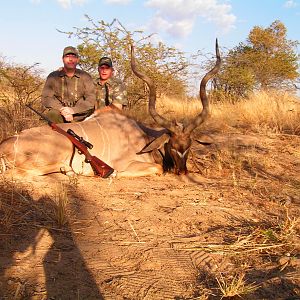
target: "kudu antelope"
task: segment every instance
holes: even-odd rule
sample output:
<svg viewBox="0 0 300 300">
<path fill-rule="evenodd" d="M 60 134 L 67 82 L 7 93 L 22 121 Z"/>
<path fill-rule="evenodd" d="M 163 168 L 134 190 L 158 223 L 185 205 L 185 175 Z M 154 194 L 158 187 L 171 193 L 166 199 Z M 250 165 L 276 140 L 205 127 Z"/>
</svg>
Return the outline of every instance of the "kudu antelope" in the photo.
<svg viewBox="0 0 300 300">
<path fill-rule="evenodd" d="M 206 120 L 209 114 L 209 103 L 206 92 L 206 84 L 219 70 L 221 62 L 218 45 L 216 40 L 216 64 L 202 79 L 200 85 L 200 97 L 203 107 L 202 112 L 187 124 L 183 125 L 169 121 L 157 113 L 155 108 L 156 98 L 156 90 L 153 82 L 149 77 L 138 70 L 136 64 L 133 46 L 131 50 L 131 66 L 134 74 L 143 80 L 149 87 L 149 112 L 157 124 L 164 129 L 156 130 L 146 127 L 121 113 L 113 110 L 95 113 L 93 118 L 79 123 L 59 124 L 60 127 L 66 130 L 70 128 L 80 136 L 94 145 L 91 154 L 98 157 L 116 170 L 119 177 L 142 176 L 162 173 L 166 171 L 174 170 L 175 174 L 187 174 L 186 162 L 192 141 L 191 134 L 193 130 Z M 19 174 L 30 173 L 34 175 L 43 175 L 58 172 L 72 172 L 88 176 L 93 176 L 92 167 L 84 162 L 84 156 L 77 153 L 72 144 L 66 137 L 52 130 L 47 125 L 24 130 L 19 134 L 3 141 L 0 145 L 0 154 L 1 160 L 0 169 Z"/>
</svg>

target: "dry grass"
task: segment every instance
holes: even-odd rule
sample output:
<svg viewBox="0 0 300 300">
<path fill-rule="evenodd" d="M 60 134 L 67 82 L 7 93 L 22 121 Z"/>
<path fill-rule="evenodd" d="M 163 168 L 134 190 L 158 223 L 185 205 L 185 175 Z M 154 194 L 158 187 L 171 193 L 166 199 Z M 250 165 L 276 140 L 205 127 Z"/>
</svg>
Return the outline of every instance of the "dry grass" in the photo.
<svg viewBox="0 0 300 300">
<path fill-rule="evenodd" d="M 240 297 L 250 294 L 257 290 L 260 286 L 254 283 L 250 283 L 248 284 L 245 279 L 245 274 L 240 274 L 242 275 L 236 275 L 230 280 L 226 279 L 222 276 L 219 277 L 221 278 L 216 278 L 221 294 L 222 294 L 221 299 L 225 298 L 229 298 L 237 296 Z"/>
<path fill-rule="evenodd" d="M 10 232 L 14 226 L 25 223 L 27 216 L 31 213 L 31 209 L 28 209 L 28 200 L 27 202 L 28 193 L 27 191 L 19 188 L 18 184 L 12 181 L 0 180 L 0 226 L 4 233 Z"/>
<path fill-rule="evenodd" d="M 204 251 L 214 253 L 230 255 L 250 255 L 250 253 L 255 253 L 266 254 L 279 257 L 286 253 L 291 252 L 293 248 L 300 250 L 300 245 L 298 239 L 300 231 L 299 225 L 300 223 L 300 218 L 290 217 L 288 209 L 286 209 L 286 214 L 284 218 L 269 226 L 264 228 L 260 225 L 251 227 L 248 228 L 247 232 L 238 234 L 233 231 L 231 239 L 235 241 L 229 244 L 224 243 L 220 244 L 212 244 L 194 243 L 188 247 L 178 248 L 179 250 L 192 251 Z M 229 237 L 231 233 L 227 233 L 227 237 Z"/>
<path fill-rule="evenodd" d="M 290 278 L 297 280 L 298 276 L 296 274 L 299 263 L 298 255 L 300 250 L 299 235 L 300 230 L 299 225 L 300 217 L 290 217 L 288 208 L 283 219 L 277 219 L 277 222 L 266 227 L 262 224 L 249 226 L 244 233 L 239 233 L 234 230 L 231 233 L 227 231 L 226 236 L 236 240 L 229 244 L 223 243 L 222 244 L 200 243 L 194 242 L 176 249 L 193 253 L 196 251 L 213 254 L 215 256 L 221 256 L 230 260 L 235 266 L 233 269 L 225 269 L 220 272 L 211 271 L 210 276 L 217 281 L 217 293 L 220 299 L 266 299 L 264 298 L 257 298 L 261 291 L 269 284 L 267 278 L 262 278 L 252 275 L 259 270 L 261 264 L 261 270 L 258 272 L 264 272 L 268 273 L 273 268 L 274 278 L 282 276 L 282 278 L 289 273 Z M 278 265 L 274 269 L 274 262 Z M 216 295 L 211 288 L 212 294 Z M 211 282 L 208 286 L 213 286 Z"/>
<path fill-rule="evenodd" d="M 54 201 L 56 205 L 54 208 L 55 210 L 54 214 L 55 218 L 55 221 L 59 227 L 60 228 L 64 226 L 68 221 L 68 217 L 67 206 L 69 201 L 68 198 L 67 188 L 62 182 L 57 188 L 56 193 L 55 191 Z"/>
<path fill-rule="evenodd" d="M 252 294 L 268 293 L 266 286 L 272 285 L 271 278 L 284 278 L 285 274 L 295 275 L 298 269 L 300 248 L 299 242 L 300 222 L 294 203 L 290 207 L 280 199 L 299 199 L 300 186 L 291 163 L 280 159 L 283 150 L 296 160 L 297 156 L 298 137 L 289 137 L 289 141 L 293 139 L 294 143 L 289 143 L 270 145 L 261 143 L 252 147 L 222 147 L 201 156 L 201 165 L 199 169 L 204 176 L 216 182 L 221 196 L 225 185 L 229 188 L 233 212 L 235 203 L 251 200 L 252 205 L 258 205 L 258 211 L 267 210 L 271 213 L 263 216 L 257 215 L 256 221 L 248 219 L 239 224 L 234 218 L 230 227 L 223 223 L 218 234 L 226 239 L 213 240 L 213 231 L 208 242 L 193 241 L 188 243 L 184 240 L 176 250 L 192 253 L 201 251 L 214 255 L 228 258 L 235 267 L 234 271 L 210 272 L 211 283 L 202 286 L 211 296 L 215 290 L 221 299 L 244 297 L 251 300 Z M 299 134 L 300 101 L 287 94 L 259 93 L 237 104 L 217 103 L 212 105 L 212 117 L 208 124 L 210 129 L 250 132 L 265 134 Z M 0 181 L 0 226 L 6 235 L 16 229 L 23 230 L 24 226 L 44 226 L 57 229 L 63 227 L 68 221 L 70 204 L 68 194 L 69 187 L 78 187 L 78 177 L 69 179 L 69 185 L 59 184 L 49 198 L 36 200 L 31 198 L 27 188 L 14 182 Z M 158 111 L 168 117 L 182 119 L 196 115 L 201 109 L 200 100 L 183 101 L 166 98 L 160 98 L 157 103 Z M 130 229 L 139 243 L 140 238 L 134 224 L 128 220 Z M 144 109 L 137 114 L 144 122 L 146 116 L 152 122 Z M 199 297 L 194 299 L 210 299 L 199 288 Z M 258 274 L 270 274 L 270 279 L 262 278 Z"/>
<path fill-rule="evenodd" d="M 170 120 L 174 119 L 182 121 L 187 118 L 194 116 L 201 111 L 202 107 L 201 103 L 198 99 L 192 100 L 172 98 L 165 96 L 161 96 L 163 97 L 158 98 L 156 104 L 156 110 Z M 148 110 L 147 103 L 134 108 L 129 114 L 138 120 L 148 123 L 153 122 L 151 117 L 149 115 Z"/>
<path fill-rule="evenodd" d="M 0 227 L 3 232 L 11 232 L 20 226 L 32 226 L 33 223 L 44 223 L 51 228 L 62 228 L 68 221 L 68 212 L 67 208 L 68 202 L 67 186 L 61 183 L 51 197 L 46 196 L 37 201 L 33 200 L 29 191 L 31 188 L 20 182 L 0 178 Z"/>
<path fill-rule="evenodd" d="M 231 253 L 245 253 L 254 252 L 267 253 L 274 256 L 281 256 L 284 252 L 288 252 L 294 249 L 300 249 L 300 245 L 297 239 L 299 232 L 299 224 L 300 218 L 295 217 L 291 218 L 289 215 L 289 211 L 286 207 L 286 214 L 283 220 L 278 220 L 278 222 L 267 228 L 262 228 L 258 227 L 253 229 L 253 230 L 250 234 L 244 235 L 239 236 L 237 240 L 231 246 L 230 244 Z"/>
<path fill-rule="evenodd" d="M 211 118 L 209 122 L 210 126 L 223 130 L 227 128 L 234 128 L 264 134 L 273 133 L 300 134 L 300 127 L 299 123 L 300 115 L 300 103 L 299 98 L 291 94 L 277 91 L 271 91 L 267 92 L 260 92 L 254 93 L 247 99 L 242 99 L 238 102 L 234 104 L 227 102 L 216 102 L 211 105 Z M 202 107 L 201 103 L 199 99 L 190 100 L 162 97 L 157 100 L 157 111 L 170 119 L 176 119 L 182 121 L 190 118 L 198 114 Z M 132 114 L 140 120 L 149 119 L 146 106 L 142 106 Z"/>
<path fill-rule="evenodd" d="M 282 93 L 278 92 L 264 92 L 254 93 L 246 100 L 242 100 L 235 104 L 223 103 L 212 106 L 212 115 L 214 120 L 218 123 L 233 127 L 244 129 L 263 134 L 274 133 L 300 134 L 300 127 L 299 123 L 300 113 L 300 100 L 288 93 Z"/>
</svg>

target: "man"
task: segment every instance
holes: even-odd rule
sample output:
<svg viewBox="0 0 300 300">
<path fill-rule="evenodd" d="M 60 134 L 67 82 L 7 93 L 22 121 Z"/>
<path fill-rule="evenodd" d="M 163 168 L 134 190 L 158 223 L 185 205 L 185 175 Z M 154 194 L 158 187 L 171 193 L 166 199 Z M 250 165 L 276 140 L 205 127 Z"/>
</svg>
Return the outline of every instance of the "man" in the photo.
<svg viewBox="0 0 300 300">
<path fill-rule="evenodd" d="M 77 121 L 82 121 L 93 112 L 96 98 L 95 95 L 95 89 L 92 77 L 86 72 L 76 68 L 79 61 L 79 55 L 77 49 L 71 46 L 67 46 L 63 51 L 63 56 L 62 58 L 64 67 L 49 74 L 42 92 L 42 103 L 47 109 L 46 114 L 49 119 L 55 123 L 59 123 Z"/>
<path fill-rule="evenodd" d="M 119 109 L 121 109 L 127 106 L 127 95 L 125 87 L 120 80 L 115 79 L 113 76 L 114 71 L 112 61 L 109 57 L 103 57 L 99 60 L 98 69 L 99 77 L 96 83 L 96 103 L 95 108 L 97 109 L 101 108 L 105 106 L 116 107 Z M 113 106 L 110 105 L 113 104 Z"/>
</svg>

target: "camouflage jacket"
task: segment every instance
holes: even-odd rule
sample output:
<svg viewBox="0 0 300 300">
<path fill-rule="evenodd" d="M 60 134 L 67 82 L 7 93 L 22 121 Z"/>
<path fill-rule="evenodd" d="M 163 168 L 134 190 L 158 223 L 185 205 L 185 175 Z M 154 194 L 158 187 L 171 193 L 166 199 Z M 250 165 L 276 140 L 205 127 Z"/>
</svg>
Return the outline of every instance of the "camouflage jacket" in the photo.
<svg viewBox="0 0 300 300">
<path fill-rule="evenodd" d="M 91 76 L 86 72 L 79 69 L 76 69 L 74 76 L 70 78 L 65 73 L 63 69 L 50 73 L 48 76 L 42 92 L 42 104 L 47 108 L 57 109 L 58 110 L 63 107 L 70 107 L 74 110 L 75 114 L 79 113 L 83 113 L 90 110 L 94 108 L 95 103 L 96 99 L 95 94 L 95 88 Z"/>
<path fill-rule="evenodd" d="M 103 107 L 112 103 L 117 103 L 121 104 L 125 106 L 127 105 L 127 94 L 125 86 L 120 80 L 114 78 L 110 78 L 103 86 L 100 82 L 100 79 L 98 78 L 95 85 L 96 85 L 96 103 L 95 108 L 97 109 Z M 108 96 L 107 94 L 108 91 Z"/>
</svg>

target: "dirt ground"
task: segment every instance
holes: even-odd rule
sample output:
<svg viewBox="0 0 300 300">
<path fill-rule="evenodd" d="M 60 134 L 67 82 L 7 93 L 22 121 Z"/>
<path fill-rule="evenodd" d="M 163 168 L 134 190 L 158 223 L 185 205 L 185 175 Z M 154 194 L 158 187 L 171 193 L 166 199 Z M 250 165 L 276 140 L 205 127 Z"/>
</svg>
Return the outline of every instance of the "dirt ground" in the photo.
<svg viewBox="0 0 300 300">
<path fill-rule="evenodd" d="M 126 179 L 68 178 L 63 175 L 57 175 L 14 181 L 3 177 L 0 182 L 0 226 L 0 299 L 216 299 L 265 299 L 300 299 L 300 241 L 299 237 L 300 195 L 300 137 L 283 135 L 261 136 L 247 136 L 228 134 L 224 136 L 213 136 L 214 143 L 207 147 L 195 142 L 189 160 L 190 180 L 170 174 L 159 176 Z"/>
</svg>

